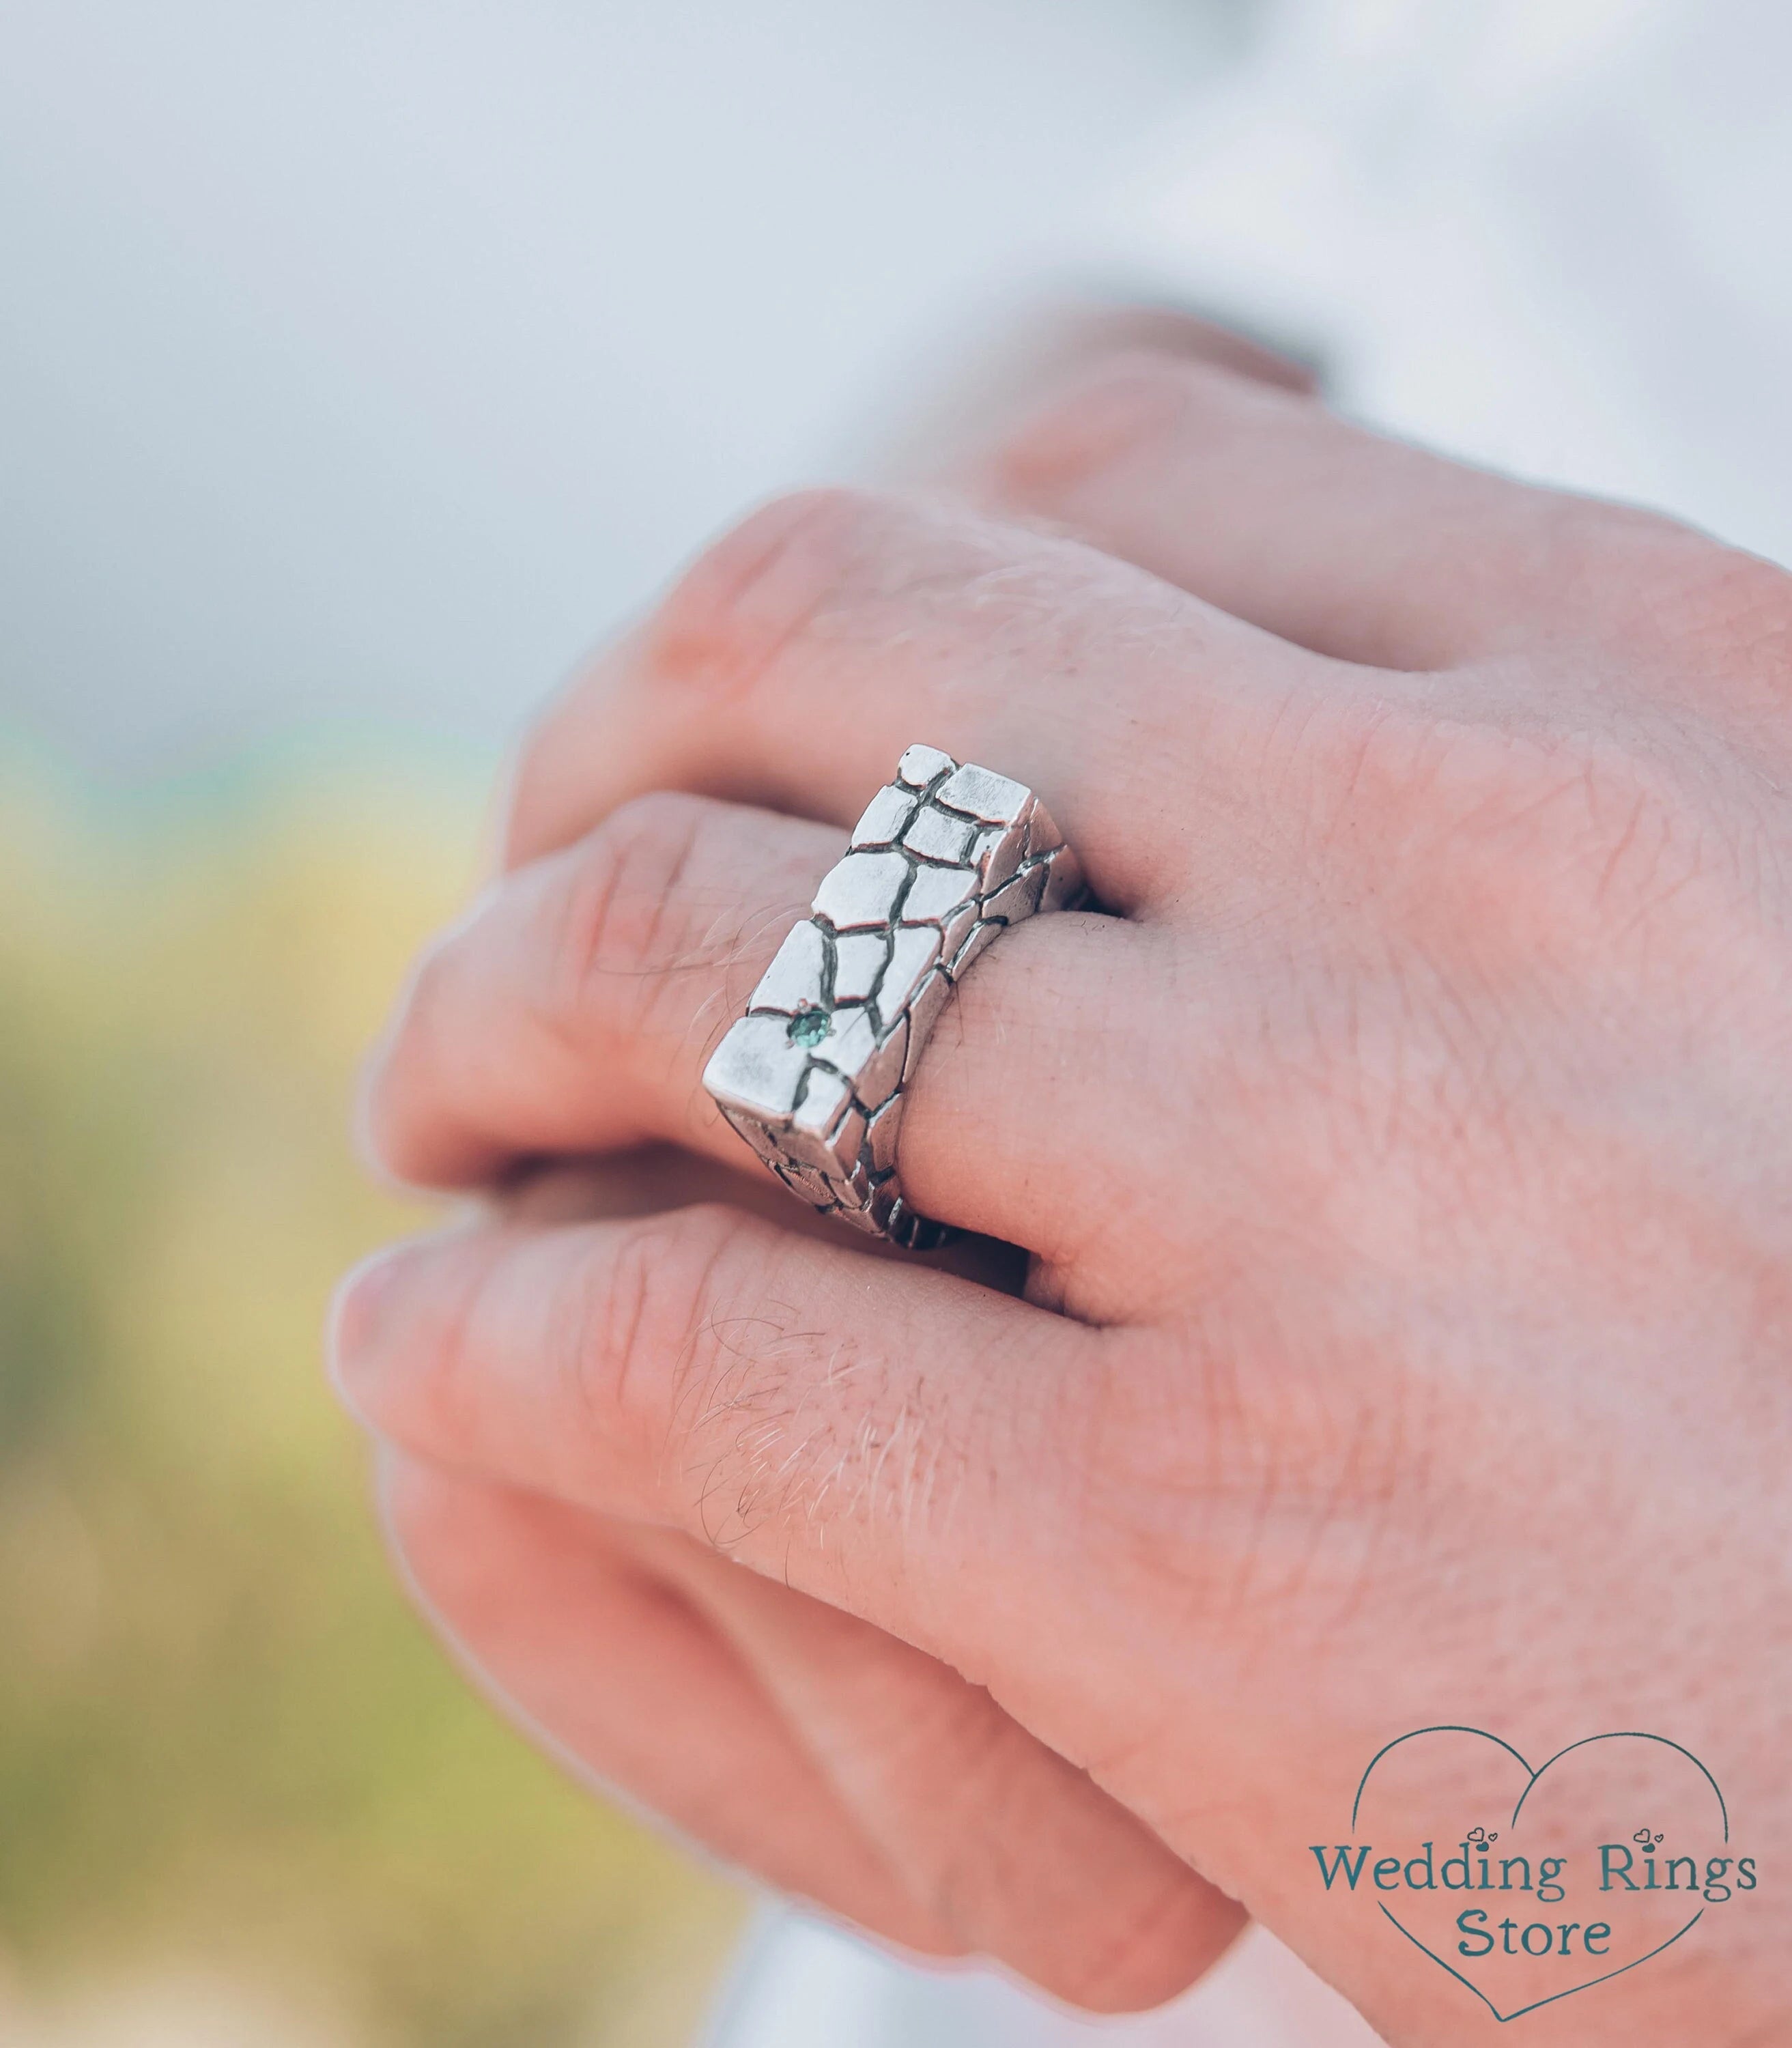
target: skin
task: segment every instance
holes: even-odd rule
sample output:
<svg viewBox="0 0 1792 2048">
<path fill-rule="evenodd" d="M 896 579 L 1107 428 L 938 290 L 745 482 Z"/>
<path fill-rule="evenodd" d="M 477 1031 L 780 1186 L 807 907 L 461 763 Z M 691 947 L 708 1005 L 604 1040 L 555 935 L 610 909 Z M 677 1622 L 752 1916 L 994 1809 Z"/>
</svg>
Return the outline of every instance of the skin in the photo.
<svg viewBox="0 0 1792 2048">
<path fill-rule="evenodd" d="M 1461 2039 L 1464 1990 L 1322 1893 L 1306 1844 L 1334 1838 L 1366 1759 L 1403 1729 L 1466 1720 L 1540 1758 L 1602 1728 L 1658 1729 L 1711 1763 L 1765 1872 L 1791 1847 L 1779 1702 L 1792 1670 L 1792 1402 L 1784 1371 L 1792 1298 L 1792 579 L 1658 518 L 1520 487 L 1352 429 L 1309 397 L 1169 352 L 1105 361 L 925 498 L 810 493 L 762 510 L 725 539 L 543 720 L 514 780 L 502 877 L 418 968 L 374 1069 L 367 1129 L 385 1170 L 433 1188 L 513 1191 L 469 1222 L 383 1255 L 349 1282 L 336 1325 L 339 1383 L 378 1440 L 391 1536 L 417 1594 L 488 1688 L 564 1756 L 775 1883 L 922 1953 L 990 1954 L 1060 1996 L 1103 2010 L 1150 2005 L 1192 1981 L 1254 1916 L 1340 1990 L 1394 2048 Z M 1104 911 L 1037 919 L 990 949 L 935 1033 L 904 1126 L 904 1179 L 920 1208 L 990 1240 L 931 1263 L 875 1255 L 809 1226 L 710 1109 L 698 1074 L 865 801 L 917 739 L 1034 785 L 1081 853 Z M 1770 1881 L 1643 1970 L 1526 2020 L 1533 2048 L 1685 2038 L 1718 2045 L 1792 2039 L 1787 1906 Z M 1473 1769 L 1450 1758 L 1394 1786 L 1390 1834 L 1456 1825 Z"/>
</svg>

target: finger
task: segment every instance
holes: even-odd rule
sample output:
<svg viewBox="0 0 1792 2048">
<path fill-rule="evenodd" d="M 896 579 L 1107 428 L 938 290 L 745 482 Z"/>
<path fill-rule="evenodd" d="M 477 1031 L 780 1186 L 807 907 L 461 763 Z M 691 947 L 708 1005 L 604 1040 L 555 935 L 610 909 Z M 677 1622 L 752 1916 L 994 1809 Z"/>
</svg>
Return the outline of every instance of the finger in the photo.
<svg viewBox="0 0 1792 2048">
<path fill-rule="evenodd" d="M 1584 572 L 1624 537 L 1658 537 L 1675 529 L 1650 515 L 1522 484 L 1358 428 L 1307 397 L 1179 355 L 1141 350 L 1123 354 L 1080 374 L 966 472 L 974 496 L 999 512 L 1047 519 L 1286 640 L 1348 661 L 1414 671 L 1448 668 L 1595 628 L 1600 580 Z"/>
<path fill-rule="evenodd" d="M 745 1150 L 701 1090 L 699 1076 L 708 1049 L 737 1014 L 840 848 L 840 836 L 827 827 L 670 793 L 638 800 L 576 844 L 492 886 L 418 963 L 368 1071 L 361 1105 L 362 1138 L 379 1166 L 407 1184 L 444 1187 L 481 1185 L 509 1162 L 533 1155 L 612 1152 L 666 1138 L 738 1167 Z"/>
<path fill-rule="evenodd" d="M 827 1781 L 750 1668 L 690 1599 L 638 1562 L 604 1522 L 560 1503 L 387 1453 L 382 1460 L 381 1508 L 391 1544 L 416 1600 L 480 1684 L 537 1743 L 580 1776 L 640 1803 L 722 1858 L 910 1948 L 943 1956 L 965 1952 L 940 1920 L 921 1906 Z"/>
<path fill-rule="evenodd" d="M 610 1514 L 677 1526 L 972 1670 L 992 1651 L 991 1616 L 963 1611 L 966 1565 L 974 1559 L 979 1595 L 1005 1614 L 1029 1612 L 1010 1577 L 1030 1573 L 1027 1597 L 1049 1599 L 1066 1561 L 1058 1555 L 1063 1501 L 1078 1485 L 1100 1333 L 936 1271 L 865 1259 L 724 1209 L 694 1208 L 657 1217 L 551 1229 L 478 1227 L 401 1246 L 351 1277 L 336 1311 L 334 1369 L 346 1401 L 376 1433 L 421 1456 Z"/>
<path fill-rule="evenodd" d="M 711 1618 L 747 1662 L 913 1895 L 966 1947 L 999 1959 L 1046 1989 L 1084 2007 L 1119 2011 L 1158 2004 L 1192 1982 L 1237 1934 L 1243 1914 L 1086 1776 L 1019 1726 L 979 1685 L 869 1623 L 727 1562 L 676 1532 L 643 1529 L 634 1543 Z"/>
<path fill-rule="evenodd" d="M 487 1689 L 561 1760 L 638 1800 L 718 1853 L 886 1937 L 934 1954 L 991 1954 L 1062 1998 L 1111 2010 L 1159 2003 L 1190 1981 L 1235 1933 L 1240 1914 L 1144 1828 L 949 1668 L 859 1621 L 733 1565 L 677 1534 L 617 1522 L 387 1453 L 382 1492 L 388 1528 L 417 1596 Z"/>
<path fill-rule="evenodd" d="M 750 1157 L 701 1084 L 705 1060 L 752 992 L 841 848 L 832 828 L 700 798 L 661 795 L 630 803 L 577 844 L 506 878 L 427 960 L 414 979 L 370 1083 L 364 1128 L 376 1157 L 401 1180 L 433 1185 L 479 1185 L 520 1158 L 608 1151 L 665 1140 L 735 1166 Z M 968 971 L 897 1103 L 906 1189 L 923 1214 L 1057 1255 L 1100 1190 L 1108 1134 L 1130 1102 L 1124 1018 L 1142 1010 L 1150 941 L 1115 920 L 1055 915 L 1019 925 Z M 843 1040 L 852 1027 L 855 991 L 890 1002 L 892 972 L 917 987 L 933 968 L 937 934 L 917 926 L 913 946 L 885 969 L 881 938 L 839 941 L 832 1014 Z M 1049 1119 L 1036 1115 L 1037 1101 L 1065 1072 L 1080 1076 Z M 1088 1168 L 1072 1182 L 1062 1162 L 1087 1154 Z M 887 1142 L 882 1120 L 863 1142 Z"/>
<path fill-rule="evenodd" d="M 998 523 L 956 507 L 816 491 L 770 506 L 723 540 L 691 570 L 653 619 L 599 661 L 545 717 L 518 766 L 506 842 L 511 865 L 571 841 L 632 796 L 661 788 L 727 797 L 848 825 L 917 739 L 1011 775 L 1035 788 L 1081 857 L 1097 896 L 1112 910 L 1135 910 L 1174 896 L 1191 850 L 1248 837 L 1261 821 L 1255 791 L 1266 711 L 1337 692 L 1334 669 L 1132 566 L 1070 541 Z"/>
<path fill-rule="evenodd" d="M 948 378 L 898 421 L 897 432 L 878 452 L 875 469 L 882 479 L 925 487 L 963 473 L 968 461 L 1030 417 L 1041 403 L 1097 365 L 1143 350 L 1210 363 L 1232 373 L 1297 392 L 1312 392 L 1318 381 L 1313 367 L 1236 330 L 1169 304 L 1057 297 L 1036 305 L 1007 323 L 986 347 L 954 349 Z"/>
</svg>

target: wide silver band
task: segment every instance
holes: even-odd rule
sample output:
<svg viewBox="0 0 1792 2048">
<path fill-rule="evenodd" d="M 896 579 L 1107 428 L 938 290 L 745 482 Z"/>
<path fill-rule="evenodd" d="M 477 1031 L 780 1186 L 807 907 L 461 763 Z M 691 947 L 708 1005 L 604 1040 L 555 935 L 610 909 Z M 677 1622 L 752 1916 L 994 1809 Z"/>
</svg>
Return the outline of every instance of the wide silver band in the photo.
<svg viewBox="0 0 1792 2048">
<path fill-rule="evenodd" d="M 898 1137 L 906 1093 L 929 1035 L 959 977 L 1003 929 L 1037 913 L 1072 906 L 1085 893 L 1080 863 L 1032 792 L 1015 781 L 919 744 L 903 754 L 895 781 L 876 793 L 853 832 L 849 851 L 820 882 L 809 917 L 796 925 L 705 1069 L 703 1083 L 731 1124 L 793 1193 L 854 1228 L 923 1250 L 949 1233 L 908 1207 L 897 1173 Z"/>
</svg>

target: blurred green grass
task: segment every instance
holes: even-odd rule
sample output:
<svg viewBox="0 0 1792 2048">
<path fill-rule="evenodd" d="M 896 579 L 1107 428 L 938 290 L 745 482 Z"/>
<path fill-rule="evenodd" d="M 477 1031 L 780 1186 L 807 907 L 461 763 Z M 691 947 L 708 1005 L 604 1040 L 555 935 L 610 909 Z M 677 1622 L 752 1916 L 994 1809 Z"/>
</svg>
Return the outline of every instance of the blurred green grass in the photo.
<svg viewBox="0 0 1792 2048">
<path fill-rule="evenodd" d="M 452 777 L 314 769 L 103 824 L 39 771 L 0 765 L 0 2042 L 33 2040 L 27 2016 L 170 1980 L 229 1988 L 329 2041 L 382 2048 L 657 2048 L 686 2039 L 740 1912 L 737 1893 L 627 1819 L 570 1786 L 464 1689 L 392 1588 L 372 1526 L 362 1445 L 323 1387 L 319 1338 L 331 1285 L 351 1259 L 419 1217 L 364 1182 L 345 1131 L 355 1067 L 417 942 L 460 898 L 474 865 L 479 805 Z M 273 2041 L 270 2018 L 226 2034 Z"/>
</svg>

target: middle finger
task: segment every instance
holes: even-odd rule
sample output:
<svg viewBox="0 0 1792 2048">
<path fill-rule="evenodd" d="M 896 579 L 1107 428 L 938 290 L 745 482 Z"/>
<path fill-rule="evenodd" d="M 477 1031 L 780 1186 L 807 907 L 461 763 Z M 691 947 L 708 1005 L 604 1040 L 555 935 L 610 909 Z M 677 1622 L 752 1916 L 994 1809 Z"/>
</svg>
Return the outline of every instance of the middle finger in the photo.
<svg viewBox="0 0 1792 2048">
<path fill-rule="evenodd" d="M 507 836 L 511 865 L 570 843 L 630 797 L 657 789 L 686 789 L 847 825 L 910 743 L 920 739 L 1035 788 L 1080 856 L 1098 898 L 1116 911 L 1146 910 L 1175 895 L 1192 855 L 1261 835 L 1263 820 L 1252 792 L 1266 731 L 1377 674 L 1294 647 L 1137 568 L 1091 548 L 949 508 L 829 491 L 780 501 L 749 520 L 701 557 L 651 620 L 605 657 L 548 713 L 519 764 Z"/>
</svg>

